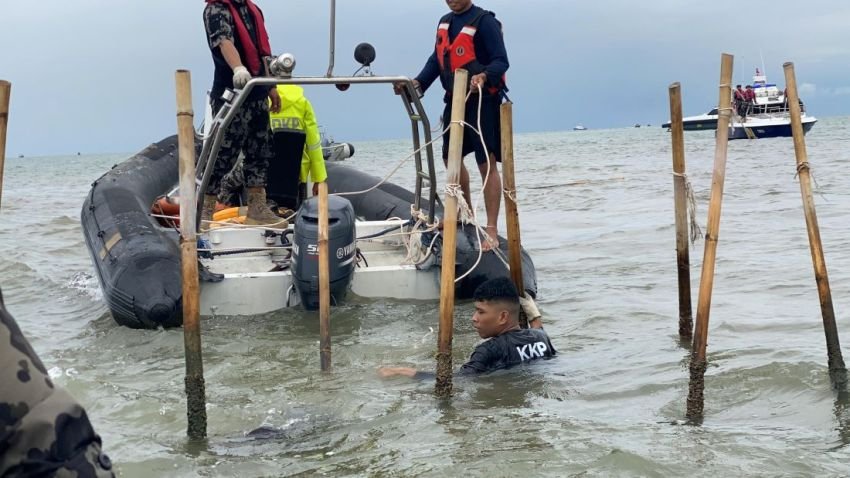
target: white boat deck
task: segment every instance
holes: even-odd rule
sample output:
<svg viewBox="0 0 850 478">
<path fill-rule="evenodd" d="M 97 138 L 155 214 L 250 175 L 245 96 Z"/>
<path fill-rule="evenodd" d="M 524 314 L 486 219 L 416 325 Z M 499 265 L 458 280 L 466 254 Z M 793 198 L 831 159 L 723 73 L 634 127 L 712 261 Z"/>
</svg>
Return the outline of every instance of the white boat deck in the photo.
<svg viewBox="0 0 850 478">
<path fill-rule="evenodd" d="M 289 294 L 292 281 L 289 269 L 277 270 L 280 264 L 288 263 L 289 249 L 271 247 L 279 241 L 275 238 L 267 244 L 263 227 L 230 227 L 215 228 L 203 235 L 209 242 L 213 251 L 222 252 L 256 248 L 260 250 L 217 256 L 213 259 L 200 259 L 211 272 L 225 275 L 222 282 L 201 282 L 200 301 L 201 315 L 257 315 L 297 305 L 300 300 L 293 289 Z M 438 279 L 439 269 L 419 270 L 413 264 L 405 263 L 408 253 L 404 240 L 403 220 L 356 222 L 357 237 L 364 237 L 397 226 L 399 230 L 374 239 L 357 240 L 357 245 L 365 259 L 356 267 L 350 292 L 362 297 L 425 300 L 438 299 L 440 294 Z"/>
</svg>

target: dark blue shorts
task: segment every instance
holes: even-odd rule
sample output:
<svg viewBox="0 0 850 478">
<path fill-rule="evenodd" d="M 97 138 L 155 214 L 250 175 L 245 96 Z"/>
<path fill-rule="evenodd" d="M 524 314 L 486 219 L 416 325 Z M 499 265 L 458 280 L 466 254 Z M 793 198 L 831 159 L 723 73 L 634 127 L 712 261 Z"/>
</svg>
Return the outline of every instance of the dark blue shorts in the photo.
<svg viewBox="0 0 850 478">
<path fill-rule="evenodd" d="M 501 95 L 485 95 L 482 101 L 481 110 L 481 129 L 488 152 L 495 155 L 497 161 L 501 161 L 501 140 L 500 117 L 500 107 L 502 100 Z M 474 152 L 477 164 L 486 164 L 486 154 L 480 136 L 469 127 L 464 127 L 462 157 Z M 468 100 L 466 106 L 465 121 L 477 129 L 478 125 L 478 95 L 473 95 Z M 451 100 L 446 104 L 443 114 L 443 127 L 449 126 L 451 119 Z M 449 144 L 449 132 L 447 131 L 443 137 L 442 156 L 445 162 L 448 158 Z"/>
</svg>

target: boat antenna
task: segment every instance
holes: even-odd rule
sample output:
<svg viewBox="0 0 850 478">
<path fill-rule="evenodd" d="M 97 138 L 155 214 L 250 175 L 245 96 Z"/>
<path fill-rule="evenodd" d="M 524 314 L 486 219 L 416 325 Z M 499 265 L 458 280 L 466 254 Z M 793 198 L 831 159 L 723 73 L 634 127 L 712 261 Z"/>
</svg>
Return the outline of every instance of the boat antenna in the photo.
<svg viewBox="0 0 850 478">
<path fill-rule="evenodd" d="M 335 18 L 336 0 L 330 0 L 330 30 L 329 53 L 329 64 L 328 69 L 326 75 L 329 78 L 333 76 L 334 61 L 335 53 Z"/>
<path fill-rule="evenodd" d="M 762 70 L 762 75 L 766 75 L 765 65 L 763 56 L 762 51 L 760 48 L 760 55 Z"/>
</svg>

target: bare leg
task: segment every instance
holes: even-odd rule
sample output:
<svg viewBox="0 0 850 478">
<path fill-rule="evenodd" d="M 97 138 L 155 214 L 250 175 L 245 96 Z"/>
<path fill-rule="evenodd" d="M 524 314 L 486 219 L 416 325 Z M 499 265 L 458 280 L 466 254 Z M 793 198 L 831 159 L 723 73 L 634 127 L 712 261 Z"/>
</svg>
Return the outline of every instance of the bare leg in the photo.
<svg viewBox="0 0 850 478">
<path fill-rule="evenodd" d="M 502 184 L 495 156 L 492 152 L 489 157 L 490 170 L 484 190 L 484 197 L 487 220 L 486 232 L 490 240 L 486 241 L 482 244 L 482 250 L 488 251 L 498 246 L 498 221 L 502 190 Z M 478 165 L 482 180 L 487 176 L 487 171 L 488 167 L 486 163 Z"/>
</svg>

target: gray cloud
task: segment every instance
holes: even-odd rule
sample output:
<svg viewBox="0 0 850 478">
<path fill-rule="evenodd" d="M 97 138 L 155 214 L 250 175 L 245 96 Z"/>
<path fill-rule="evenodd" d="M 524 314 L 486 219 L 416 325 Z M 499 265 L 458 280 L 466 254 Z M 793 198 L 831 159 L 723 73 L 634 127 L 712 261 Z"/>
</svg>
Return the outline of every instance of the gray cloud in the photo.
<svg viewBox="0 0 850 478">
<path fill-rule="evenodd" d="M 608 0 L 595 2 L 557 0 L 480 0 L 481 5 L 496 12 L 503 22 L 512 67 L 508 74 L 517 131 L 564 130 L 579 122 L 593 128 L 626 126 L 636 122 L 658 124 L 667 117 L 666 87 L 673 81 L 682 81 L 686 115 L 706 111 L 716 96 L 721 51 L 736 54 L 735 82 L 747 83 L 763 57 L 770 80 L 784 85 L 781 62 L 795 60 L 799 84 L 813 85 L 806 98 L 809 111 L 819 117 L 847 113 L 850 107 L 845 65 L 850 64 L 850 2 L 812 0 L 805 4 L 788 0 L 746 4 L 725 0 L 713 2 Z M 0 77 L 13 82 L 8 154 L 55 154 L 69 152 L 134 151 L 175 131 L 173 71 L 181 67 L 192 70 L 196 112 L 200 112 L 204 93 L 210 84 L 212 69 L 201 20 L 203 2 L 187 0 L 33 0 L 26 2 L 5 2 L 0 40 Z M 338 0 L 337 74 L 349 74 L 356 68 L 351 53 L 357 42 L 370 41 L 377 49 L 376 73 L 416 75 L 431 50 L 437 18 L 447 10 L 443 1 Z M 308 89 L 321 121 L 337 138 L 351 140 L 403 137 L 409 130 L 400 104 L 387 88 L 363 87 L 342 94 L 333 89 Z M 291 51 L 298 56 L 298 75 L 320 75 L 327 67 L 327 2 L 321 0 L 257 0 L 266 15 L 275 52 Z M 440 95 L 434 90 L 425 99 L 434 120 L 441 109 Z"/>
</svg>

